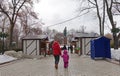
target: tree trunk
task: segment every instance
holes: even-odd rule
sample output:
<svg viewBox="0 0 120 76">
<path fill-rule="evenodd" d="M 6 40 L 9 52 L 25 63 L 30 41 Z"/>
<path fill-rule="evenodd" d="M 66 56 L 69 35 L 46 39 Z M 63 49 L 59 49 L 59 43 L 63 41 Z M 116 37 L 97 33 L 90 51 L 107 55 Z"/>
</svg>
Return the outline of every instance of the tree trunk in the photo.
<svg viewBox="0 0 120 76">
<path fill-rule="evenodd" d="M 105 1 L 103 0 L 103 15 L 102 26 L 102 34 L 104 37 L 104 29 L 105 17 Z"/>
<path fill-rule="evenodd" d="M 10 38 L 9 43 L 9 49 L 12 49 L 13 35 L 13 33 L 14 23 L 12 21 L 11 24 L 9 32 L 9 40 Z"/>
<path fill-rule="evenodd" d="M 98 0 L 94 0 L 96 4 L 97 14 L 99 21 L 100 34 L 100 36 L 103 36 L 102 29 L 102 25 L 101 22 L 102 24 L 101 19 L 99 8 L 97 1 Z"/>
<path fill-rule="evenodd" d="M 115 24 L 112 12 L 113 0 L 111 0 L 110 6 L 108 0 L 105 0 L 107 12 L 108 17 L 110 21 L 112 28 L 112 29 L 116 29 L 116 24 Z M 118 37 L 116 32 L 111 32 L 113 33 L 114 43 L 114 49 L 118 49 Z"/>
<path fill-rule="evenodd" d="M 113 34 L 114 42 L 114 49 L 118 49 L 118 45 L 119 41 L 118 43 L 118 38 L 116 34 Z"/>
</svg>

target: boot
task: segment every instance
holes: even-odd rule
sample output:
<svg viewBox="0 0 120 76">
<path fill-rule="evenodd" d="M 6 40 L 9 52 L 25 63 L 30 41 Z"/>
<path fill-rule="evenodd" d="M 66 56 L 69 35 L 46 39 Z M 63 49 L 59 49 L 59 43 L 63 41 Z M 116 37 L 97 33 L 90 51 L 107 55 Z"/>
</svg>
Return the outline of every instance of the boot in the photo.
<svg viewBox="0 0 120 76">
<path fill-rule="evenodd" d="M 55 68 L 58 69 L 58 64 L 55 64 Z"/>
</svg>

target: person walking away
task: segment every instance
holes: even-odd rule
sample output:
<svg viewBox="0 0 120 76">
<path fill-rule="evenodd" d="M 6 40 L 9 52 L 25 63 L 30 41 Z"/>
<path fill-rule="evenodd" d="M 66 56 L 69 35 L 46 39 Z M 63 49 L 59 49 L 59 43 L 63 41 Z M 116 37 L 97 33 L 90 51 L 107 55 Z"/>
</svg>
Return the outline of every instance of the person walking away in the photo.
<svg viewBox="0 0 120 76">
<path fill-rule="evenodd" d="M 73 47 L 71 43 L 70 48 L 71 53 L 73 53 Z"/>
<path fill-rule="evenodd" d="M 56 41 L 54 41 L 52 45 L 53 53 L 55 61 L 55 68 L 58 69 L 58 64 L 60 59 L 61 51 L 59 43 Z"/>
<path fill-rule="evenodd" d="M 64 50 L 63 55 L 60 56 L 63 58 L 64 65 L 64 68 L 68 68 L 69 58 L 68 51 L 66 50 Z"/>
<path fill-rule="evenodd" d="M 67 49 L 66 45 L 64 45 L 62 50 L 67 50 Z"/>
</svg>

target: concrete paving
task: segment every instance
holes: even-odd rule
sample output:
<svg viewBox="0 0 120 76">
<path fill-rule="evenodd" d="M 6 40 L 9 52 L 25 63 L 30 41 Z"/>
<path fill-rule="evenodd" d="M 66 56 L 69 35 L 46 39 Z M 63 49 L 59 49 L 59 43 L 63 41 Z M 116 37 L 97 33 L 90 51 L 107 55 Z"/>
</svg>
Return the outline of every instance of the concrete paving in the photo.
<svg viewBox="0 0 120 76">
<path fill-rule="evenodd" d="M 76 54 L 70 54 L 70 58 L 69 67 L 66 69 L 64 69 L 63 64 L 63 62 L 61 58 L 60 61 L 59 66 L 57 71 L 54 67 L 54 59 L 52 55 L 51 56 L 43 57 L 40 59 L 25 59 L 12 62 L 1 65 L 0 66 L 0 76 L 120 76 L 120 65 L 115 64 L 107 62 L 108 61 L 102 60 L 93 60 L 88 56 L 79 56 Z"/>
</svg>

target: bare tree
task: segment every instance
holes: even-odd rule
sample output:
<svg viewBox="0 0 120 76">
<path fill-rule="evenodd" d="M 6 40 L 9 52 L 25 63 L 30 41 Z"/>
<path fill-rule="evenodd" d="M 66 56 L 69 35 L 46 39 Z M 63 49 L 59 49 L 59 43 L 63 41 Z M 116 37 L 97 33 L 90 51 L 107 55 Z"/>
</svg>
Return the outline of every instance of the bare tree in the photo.
<svg viewBox="0 0 120 76">
<path fill-rule="evenodd" d="M 23 37 L 24 37 L 30 34 L 30 33 L 33 33 L 33 32 L 37 31 L 36 34 L 40 34 L 43 31 L 41 30 L 41 26 L 43 25 L 42 21 L 38 19 L 38 15 L 34 11 L 30 9 L 24 10 L 22 12 L 19 13 L 18 17 L 19 17 L 20 20 L 20 23 L 21 23 L 21 28 L 22 28 L 22 35 L 25 35 Z M 35 33 L 34 34 L 35 34 Z"/>
<path fill-rule="evenodd" d="M 96 9 L 96 13 L 99 21 L 99 27 L 100 35 L 103 36 L 104 35 L 104 31 L 105 17 L 105 4 L 104 0 L 88 0 L 89 3 L 93 5 Z M 103 12 L 102 10 L 103 8 Z M 103 4 L 102 5 L 102 3 L 103 3 Z M 101 13 L 101 11 L 102 11 L 102 12 Z"/>
<path fill-rule="evenodd" d="M 106 15 L 104 14 L 107 14 L 107 18 L 108 18 L 112 27 L 111 32 L 113 33 L 114 45 L 114 49 L 118 49 L 118 40 L 120 36 L 119 30 L 120 31 L 118 27 L 117 29 L 116 22 L 115 20 L 114 22 L 114 15 L 117 15 L 115 14 L 119 15 L 120 11 L 119 9 L 120 7 L 120 1 L 118 0 L 103 0 L 103 8 L 102 6 L 103 11 L 102 14 L 103 12 L 103 17 L 104 18 L 100 17 L 100 13 L 98 13 L 102 10 L 100 9 L 99 8 L 100 5 L 98 5 L 97 1 L 101 2 L 98 0 L 94 0 L 96 5 L 98 18 L 99 18 L 99 26 L 101 27 L 102 25 L 102 30 L 100 27 L 101 32 L 100 30 L 101 33 L 103 31 L 104 33 L 104 25 L 105 21 L 106 17 L 105 19 Z M 88 1 L 92 2 L 89 0 L 88 0 Z"/>
<path fill-rule="evenodd" d="M 119 44 L 118 40 L 120 36 L 119 30 L 120 31 L 118 27 L 117 29 L 116 22 L 115 20 L 114 22 L 114 17 L 113 17 L 116 12 L 118 11 L 119 12 L 118 6 L 120 6 L 120 4 L 119 0 L 105 0 L 106 7 L 106 11 L 111 25 L 112 27 L 111 32 L 113 33 L 114 45 L 114 49 L 118 49 L 118 42 Z M 117 11 L 115 11 L 116 8 Z M 116 6 L 115 7 L 115 5 L 116 5 Z M 114 8 L 115 8 L 115 9 L 114 10 Z"/>
<path fill-rule="evenodd" d="M 85 9 L 84 7 L 82 11 L 86 11 L 87 10 L 88 11 L 89 10 L 93 11 L 92 10 L 96 9 L 96 13 L 99 20 L 100 35 L 104 35 L 104 31 L 105 21 L 107 21 L 107 18 L 109 20 L 110 24 L 112 27 L 111 32 L 113 33 L 114 45 L 114 49 L 118 49 L 118 40 L 120 36 L 120 32 L 119 34 L 120 29 L 116 26 L 117 24 L 117 23 L 114 18 L 114 15 L 120 15 L 120 1 L 118 0 L 87 0 L 89 5 L 90 6 L 87 5 Z"/>
<path fill-rule="evenodd" d="M 24 9 L 29 6 L 32 6 L 33 2 L 33 0 L 1 0 L 0 3 L 0 12 L 4 14 L 8 17 L 10 23 L 9 30 L 9 37 L 10 41 L 9 42 L 9 46 L 11 46 L 13 39 L 12 40 L 13 34 L 13 30 L 17 20 L 18 14 L 22 9 Z"/>
</svg>

